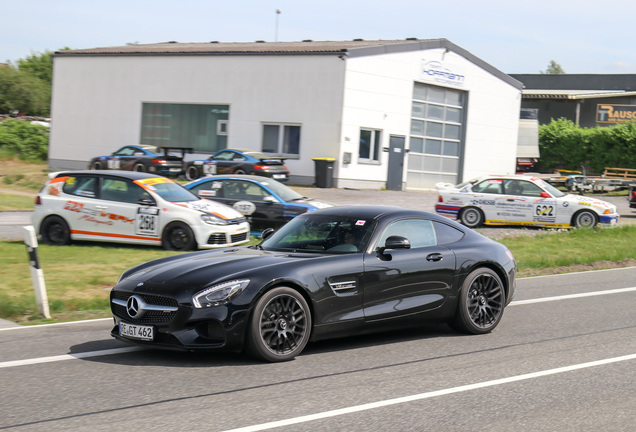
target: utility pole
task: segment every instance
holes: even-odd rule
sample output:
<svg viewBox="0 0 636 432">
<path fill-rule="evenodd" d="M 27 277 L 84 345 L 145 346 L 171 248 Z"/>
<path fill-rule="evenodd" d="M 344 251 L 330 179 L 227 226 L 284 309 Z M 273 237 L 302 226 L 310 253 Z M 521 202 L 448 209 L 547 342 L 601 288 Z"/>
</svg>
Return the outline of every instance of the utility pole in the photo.
<svg viewBox="0 0 636 432">
<path fill-rule="evenodd" d="M 281 10 L 280 9 L 276 9 L 276 14 L 275 33 L 275 42 L 279 41 L 278 40 L 278 31 L 279 15 L 281 14 Z"/>
</svg>

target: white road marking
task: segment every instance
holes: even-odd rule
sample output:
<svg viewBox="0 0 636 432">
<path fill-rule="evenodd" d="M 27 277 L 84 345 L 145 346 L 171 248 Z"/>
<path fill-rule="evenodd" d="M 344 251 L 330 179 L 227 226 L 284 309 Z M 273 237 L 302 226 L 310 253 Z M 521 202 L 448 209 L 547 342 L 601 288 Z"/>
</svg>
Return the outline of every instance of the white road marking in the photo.
<svg viewBox="0 0 636 432">
<path fill-rule="evenodd" d="M 0 332 L 5 331 L 10 331 L 26 329 L 37 329 L 45 327 L 60 326 L 72 325 L 79 324 L 95 322 L 108 321 L 112 321 L 114 318 L 101 318 L 97 319 L 74 321 L 45 324 L 35 325 L 19 326 L 3 328 L 0 328 Z"/>
<path fill-rule="evenodd" d="M 509 306 L 512 306 L 530 304 L 546 302 L 566 300 L 571 299 L 588 297 L 622 293 L 628 292 L 632 292 L 636 291 L 636 287 L 629 287 L 627 288 L 599 291 L 582 293 L 558 296 L 540 298 L 524 300 L 514 301 L 509 304 Z"/>
<path fill-rule="evenodd" d="M 61 361 L 94 357 L 118 354 L 141 350 L 143 348 L 135 347 L 127 347 L 123 348 L 120 348 L 96 351 L 85 352 L 52 356 L 11 361 L 1 362 L 0 364 L 0 368 L 6 368 L 19 366 L 45 363 Z"/>
<path fill-rule="evenodd" d="M 429 392 L 391 399 L 339 409 L 303 416 L 282 420 L 228 430 L 224 432 L 253 432 L 298 424 L 363 411 L 381 408 L 393 405 L 400 404 L 462 392 L 505 384 L 519 381 L 532 379 L 593 367 L 624 361 L 632 360 L 636 359 L 636 354 L 628 355 L 562 367 L 504 378 Z"/>
</svg>

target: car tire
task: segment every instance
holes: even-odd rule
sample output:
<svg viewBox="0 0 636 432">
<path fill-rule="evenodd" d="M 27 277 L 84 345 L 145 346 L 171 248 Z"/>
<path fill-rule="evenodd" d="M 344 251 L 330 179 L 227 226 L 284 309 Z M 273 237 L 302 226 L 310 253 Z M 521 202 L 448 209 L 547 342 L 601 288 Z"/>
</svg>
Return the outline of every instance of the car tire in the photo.
<svg viewBox="0 0 636 432">
<path fill-rule="evenodd" d="M 483 267 L 472 271 L 465 279 L 459 294 L 458 305 L 455 317 L 451 323 L 452 327 L 459 331 L 470 334 L 483 334 L 491 332 L 501 320 L 506 302 L 506 294 L 500 278 L 493 270 Z"/>
<path fill-rule="evenodd" d="M 235 170 L 234 173 L 235 174 L 241 175 L 246 174 L 246 171 L 242 169 L 238 168 L 240 169 Z"/>
<path fill-rule="evenodd" d="M 460 213 L 459 218 L 461 223 L 466 226 L 470 228 L 474 228 L 478 227 L 482 225 L 484 221 L 484 216 L 483 212 L 479 209 L 474 207 L 470 207 L 463 209 Z"/>
<path fill-rule="evenodd" d="M 64 219 L 58 216 L 48 216 L 43 222 L 40 229 L 40 232 L 43 242 L 48 245 L 61 246 L 70 244 L 71 241 L 70 230 L 68 225 Z"/>
<path fill-rule="evenodd" d="M 184 223 L 180 222 L 169 223 L 164 230 L 162 237 L 162 245 L 164 249 L 175 251 L 185 251 L 194 250 L 196 247 L 196 240 L 192 229 Z"/>
<path fill-rule="evenodd" d="M 90 169 L 95 170 L 100 170 L 104 169 L 104 167 L 101 161 L 96 161 L 92 163 L 91 164 Z"/>
<path fill-rule="evenodd" d="M 572 225 L 577 228 L 583 228 L 587 229 L 595 227 L 599 223 L 597 215 L 593 212 L 589 210 L 581 210 L 574 215 L 572 221 Z"/>
<path fill-rule="evenodd" d="M 138 172 L 145 172 L 146 170 L 145 166 L 141 163 L 134 164 L 133 171 Z"/>
<path fill-rule="evenodd" d="M 190 165 L 186 170 L 185 175 L 188 180 L 195 180 L 199 178 L 200 177 L 200 173 L 199 168 L 193 165 Z"/>
<path fill-rule="evenodd" d="M 249 355 L 258 359 L 270 362 L 278 362 L 289 361 L 302 352 L 309 340 L 312 324 L 312 319 L 309 307 L 304 297 L 297 291 L 288 287 L 277 287 L 267 292 L 259 299 L 254 308 L 247 333 L 246 350 Z"/>
</svg>

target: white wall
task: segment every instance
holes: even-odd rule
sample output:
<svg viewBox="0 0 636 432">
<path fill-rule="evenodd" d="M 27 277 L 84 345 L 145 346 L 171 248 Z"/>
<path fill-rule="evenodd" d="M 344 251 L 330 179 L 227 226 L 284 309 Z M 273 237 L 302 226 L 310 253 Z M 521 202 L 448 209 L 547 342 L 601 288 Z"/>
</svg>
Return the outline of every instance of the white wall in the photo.
<svg viewBox="0 0 636 432">
<path fill-rule="evenodd" d="M 334 56 L 299 56 L 135 56 L 55 57 L 54 65 L 53 129 L 51 135 L 50 164 L 63 168 L 83 168 L 92 157 L 108 154 L 124 145 L 140 143 L 142 102 L 212 104 L 226 104 L 230 105 L 228 147 L 261 149 L 262 133 L 262 122 L 296 123 L 301 125 L 301 152 L 299 160 L 288 160 L 287 164 L 293 173 L 314 177 L 314 157 L 336 157 L 339 138 L 344 74 L 344 62 Z"/>
<path fill-rule="evenodd" d="M 347 60 L 341 143 L 341 154 L 338 165 L 339 178 L 338 186 L 359 186 L 366 183 L 367 187 L 384 188 L 387 175 L 388 153 L 382 152 L 378 165 L 359 164 L 357 160 L 360 127 L 383 130 L 381 147 L 388 147 L 390 135 L 403 135 L 407 137 L 407 147 L 410 128 L 412 94 L 415 81 L 439 85 L 422 77 L 421 68 L 423 60 L 442 60 L 447 64 L 454 65 L 465 74 L 466 80 L 462 86 L 448 86 L 468 92 L 465 155 L 462 175 L 465 180 L 486 173 L 513 173 L 515 168 L 520 103 L 521 99 L 519 90 L 459 55 L 442 49 L 353 58 Z M 351 152 L 353 156 L 352 165 L 341 164 L 343 152 Z M 407 160 L 405 160 L 404 179 L 406 175 Z"/>
</svg>

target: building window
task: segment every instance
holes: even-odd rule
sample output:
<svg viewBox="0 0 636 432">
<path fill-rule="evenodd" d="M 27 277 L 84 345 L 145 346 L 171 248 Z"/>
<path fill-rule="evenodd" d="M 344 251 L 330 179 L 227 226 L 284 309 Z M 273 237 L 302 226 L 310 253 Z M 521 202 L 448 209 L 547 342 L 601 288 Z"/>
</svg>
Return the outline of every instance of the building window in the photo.
<svg viewBox="0 0 636 432">
<path fill-rule="evenodd" d="M 295 156 L 299 156 L 300 140 L 300 135 L 301 127 L 297 125 L 279 124 L 263 124 L 263 138 L 262 151 L 265 153 L 274 153 L 293 157 Z"/>
<path fill-rule="evenodd" d="M 227 148 L 227 124 L 229 116 L 229 105 L 170 104 L 158 103 L 142 103 L 142 119 L 140 143 L 161 147 L 189 147 L 198 152 L 211 153 Z"/>
<path fill-rule="evenodd" d="M 379 162 L 380 150 L 380 146 L 381 130 L 361 129 L 360 131 L 359 152 L 358 157 L 361 162 Z"/>
</svg>

